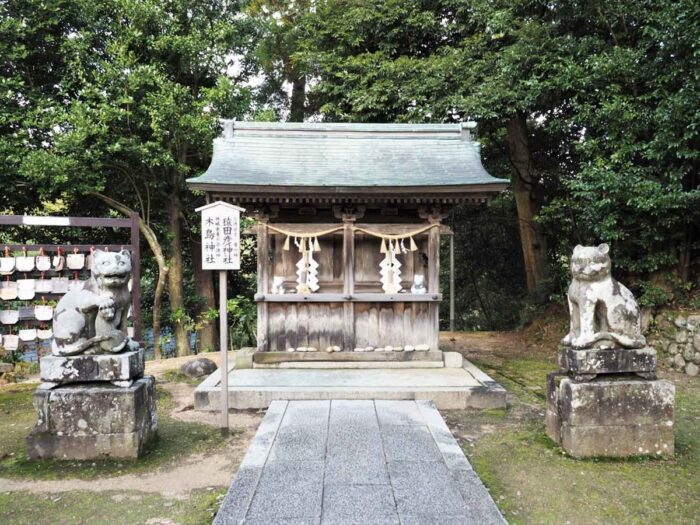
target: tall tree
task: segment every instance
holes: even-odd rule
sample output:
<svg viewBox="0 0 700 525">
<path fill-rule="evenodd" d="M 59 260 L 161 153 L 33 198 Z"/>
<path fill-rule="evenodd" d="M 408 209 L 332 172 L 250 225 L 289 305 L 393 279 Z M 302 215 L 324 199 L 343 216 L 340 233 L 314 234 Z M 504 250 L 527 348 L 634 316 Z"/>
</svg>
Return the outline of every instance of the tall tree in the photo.
<svg viewBox="0 0 700 525">
<path fill-rule="evenodd" d="M 159 264 L 161 278 L 166 277 L 171 322 L 174 326 L 177 355 L 189 354 L 188 320 L 190 316 L 183 288 L 187 272 L 185 268 L 190 235 L 186 223 L 193 197 L 186 187 L 184 179 L 206 167 L 213 137 L 217 132 L 216 115 L 240 116 L 247 107 L 250 95 L 225 74 L 233 64 L 233 54 L 245 39 L 245 24 L 239 20 L 239 4 L 231 1 L 197 1 L 113 0 L 92 11 L 92 24 L 74 32 L 62 50 L 68 65 L 59 85 L 62 98 L 52 118 L 55 133 L 50 144 L 27 155 L 18 169 L 25 179 L 39 184 L 46 194 L 80 202 L 83 195 L 96 193 L 111 206 L 121 211 L 123 207 L 138 209 L 163 245 L 164 264 Z M 96 51 L 93 41 L 104 43 Z"/>
<path fill-rule="evenodd" d="M 326 0 L 317 4 L 317 15 L 305 18 L 305 41 L 300 53 L 317 79 L 308 96 L 317 104 L 323 117 L 331 120 L 448 122 L 474 116 L 481 123 L 480 141 L 486 142 L 485 155 L 506 154 L 518 213 L 528 288 L 533 292 L 547 283 L 549 260 L 558 254 L 567 255 L 573 242 L 614 241 L 619 266 L 636 273 L 678 265 L 685 278 L 698 243 L 697 168 L 697 79 L 698 3 L 631 0 L 549 3 L 534 0 L 406 1 L 371 2 Z M 651 213 L 655 224 L 641 227 Z M 500 159 L 490 159 L 496 167 L 504 166 Z"/>
<path fill-rule="evenodd" d="M 264 79 L 257 96 L 263 105 L 270 105 L 280 113 L 288 111 L 288 120 L 294 122 L 302 122 L 307 111 L 306 94 L 307 77 L 303 62 L 296 55 L 302 41 L 300 32 L 303 18 L 313 13 L 315 2 L 308 0 L 295 1 L 291 2 L 282 0 L 252 0 L 245 11 L 254 18 L 256 33 L 253 45 L 247 50 L 246 56 L 249 63 L 257 66 Z"/>
</svg>

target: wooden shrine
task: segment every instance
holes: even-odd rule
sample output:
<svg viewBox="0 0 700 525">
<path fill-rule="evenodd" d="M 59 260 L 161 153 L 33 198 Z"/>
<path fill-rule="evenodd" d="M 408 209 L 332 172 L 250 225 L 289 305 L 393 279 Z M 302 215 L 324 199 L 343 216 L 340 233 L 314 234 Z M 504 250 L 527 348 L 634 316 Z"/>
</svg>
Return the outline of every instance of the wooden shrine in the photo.
<svg viewBox="0 0 700 525">
<path fill-rule="evenodd" d="M 208 202 L 223 201 L 241 206 L 256 222 L 250 233 L 257 235 L 258 273 L 258 350 L 253 359 L 260 364 L 287 361 L 372 361 L 441 359 L 438 346 L 440 291 L 440 236 L 450 231 L 441 223 L 450 207 L 460 203 L 480 204 L 507 187 L 507 181 L 491 177 L 481 165 L 479 144 L 471 139 L 469 123 L 444 125 L 261 123 L 224 121 L 224 135 L 215 140 L 211 165 L 202 176 L 189 180 L 190 188 L 206 192 Z"/>
</svg>

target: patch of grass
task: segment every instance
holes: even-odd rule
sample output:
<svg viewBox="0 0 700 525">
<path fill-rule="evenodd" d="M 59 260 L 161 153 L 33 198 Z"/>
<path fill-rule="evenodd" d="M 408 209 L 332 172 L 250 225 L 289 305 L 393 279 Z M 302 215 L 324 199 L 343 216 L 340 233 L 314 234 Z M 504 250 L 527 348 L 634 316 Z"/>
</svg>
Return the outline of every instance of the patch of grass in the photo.
<svg viewBox="0 0 700 525">
<path fill-rule="evenodd" d="M 130 525 L 138 523 L 176 523 L 182 525 L 199 525 L 211 522 L 225 493 L 224 489 L 192 491 L 186 500 L 168 499 L 156 494 L 147 494 L 139 492 L 95 492 L 78 491 L 55 494 L 33 494 L 28 492 L 0 493 L 0 522 L 4 525 L 25 525 L 29 523 L 36 525 L 74 525 L 78 523 L 89 523 L 93 525 Z"/>
<path fill-rule="evenodd" d="M 0 477 L 47 479 L 80 478 L 85 479 L 150 471 L 172 464 L 184 454 L 207 452 L 216 450 L 224 446 L 225 442 L 219 430 L 202 424 L 178 421 L 168 416 L 172 403 L 170 394 L 162 388 L 157 388 L 158 426 L 158 437 L 146 452 L 142 458 L 134 460 L 64 461 L 51 460 L 31 461 L 27 460 L 25 439 L 35 422 L 35 413 L 31 404 L 31 394 L 35 386 L 29 387 L 17 387 L 9 393 L 5 388 L 0 395 L 0 445 Z M 234 430 L 228 439 L 234 439 L 239 432 Z"/>
<path fill-rule="evenodd" d="M 672 459 L 645 458 L 577 460 L 568 456 L 545 435 L 543 419 L 515 421 L 510 409 L 500 423 L 492 417 L 485 418 L 499 428 L 463 446 L 475 469 L 488 488 L 509 522 L 513 524 L 607 524 L 614 523 L 639 524 L 698 523 L 697 496 L 700 490 L 700 381 L 683 378 L 677 379 L 675 433 L 676 456 Z M 555 369 L 547 355 L 507 360 L 501 366 L 491 366 L 488 372 L 516 396 L 516 403 L 535 401 L 538 406 L 544 406 L 546 373 Z M 533 386 L 542 386 L 542 391 L 532 390 Z M 460 422 L 450 421 L 450 427 Z"/>
<path fill-rule="evenodd" d="M 522 401 L 531 403 L 542 404 L 546 401 L 546 382 L 547 374 L 557 370 L 556 364 L 547 356 L 537 354 L 531 357 L 506 359 L 501 365 L 477 361 L 474 363 L 481 368 L 488 374 L 512 393 L 518 396 Z"/>
<path fill-rule="evenodd" d="M 191 378 L 186 375 L 177 369 L 170 369 L 172 370 L 167 370 L 162 373 L 161 377 L 163 381 L 172 382 L 177 382 L 184 383 L 195 386 L 199 385 L 202 382 L 203 378 Z"/>
</svg>

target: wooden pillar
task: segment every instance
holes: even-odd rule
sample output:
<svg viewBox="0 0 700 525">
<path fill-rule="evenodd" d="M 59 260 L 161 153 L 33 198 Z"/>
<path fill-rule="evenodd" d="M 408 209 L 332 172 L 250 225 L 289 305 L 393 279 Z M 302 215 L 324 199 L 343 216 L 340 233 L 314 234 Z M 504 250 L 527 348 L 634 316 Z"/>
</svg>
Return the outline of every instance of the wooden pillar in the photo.
<svg viewBox="0 0 700 525">
<path fill-rule="evenodd" d="M 221 379 L 220 383 L 221 419 L 221 428 L 224 433 L 228 434 L 229 424 L 229 418 L 228 379 L 228 353 L 227 298 L 227 271 L 222 269 L 219 273 L 219 305 L 220 337 L 220 365 Z"/>
<path fill-rule="evenodd" d="M 450 237 L 450 242 L 449 279 L 450 306 L 449 304 L 449 328 L 452 333 L 455 329 L 455 280 L 454 269 L 455 265 L 454 254 L 454 232 Z"/>
<path fill-rule="evenodd" d="M 134 339 L 143 344 L 142 335 L 141 291 L 141 285 L 140 281 L 141 275 L 140 250 L 140 218 L 138 213 L 133 212 L 130 217 L 131 223 L 131 233 L 130 237 L 132 262 L 132 295 L 134 334 Z"/>
<path fill-rule="evenodd" d="M 267 225 L 268 217 L 260 214 L 256 217 L 259 223 L 257 227 L 257 290 L 258 294 L 264 295 L 268 293 L 269 289 L 269 232 Z M 264 300 L 257 303 L 257 345 L 258 351 L 267 351 L 269 346 L 268 337 L 268 303 Z"/>
<path fill-rule="evenodd" d="M 354 313 L 354 304 L 347 299 L 354 294 L 354 234 L 353 225 L 355 218 L 355 214 L 343 214 L 343 220 L 344 224 L 343 237 L 344 284 L 343 289 L 345 299 L 344 306 L 344 318 L 343 341 L 344 350 L 349 351 L 353 350 L 355 346 Z"/>
<path fill-rule="evenodd" d="M 440 287 L 439 279 L 440 271 L 440 225 L 442 220 L 445 216 L 438 207 L 433 207 L 429 209 L 425 207 L 419 210 L 419 215 L 434 227 L 429 230 L 428 253 L 428 293 L 434 295 L 439 293 Z M 431 339 L 428 343 L 431 350 L 439 350 L 439 302 L 429 302 L 429 315 L 431 322 Z"/>
<path fill-rule="evenodd" d="M 431 228 L 429 232 L 428 255 L 428 294 L 439 294 L 439 278 L 440 256 L 440 239 L 439 220 L 435 222 L 431 222 L 435 226 Z M 432 329 L 430 345 L 431 349 L 435 351 L 439 349 L 439 302 L 429 302 L 429 312 L 431 321 Z"/>
</svg>

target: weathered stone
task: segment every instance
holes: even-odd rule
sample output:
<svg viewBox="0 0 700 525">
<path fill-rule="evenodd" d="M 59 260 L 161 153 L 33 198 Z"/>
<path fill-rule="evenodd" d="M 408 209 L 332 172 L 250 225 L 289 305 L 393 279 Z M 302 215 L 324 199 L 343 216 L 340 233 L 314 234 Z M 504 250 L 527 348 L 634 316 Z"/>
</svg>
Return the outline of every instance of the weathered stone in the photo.
<svg viewBox="0 0 700 525">
<path fill-rule="evenodd" d="M 687 322 L 686 319 L 686 318 L 681 317 L 677 317 L 674 322 L 675 327 L 678 328 L 683 328 L 685 327 Z"/>
<path fill-rule="evenodd" d="M 7 373 L 9 373 L 13 371 L 13 365 L 10 363 L 0 363 L 0 375 Z"/>
<path fill-rule="evenodd" d="M 154 389 L 155 381 L 153 377 L 147 376 L 137 380 L 128 388 L 116 387 L 107 383 L 98 383 L 87 385 L 68 385 L 50 389 L 38 388 L 32 397 L 38 416 L 37 424 L 27 438 L 28 454 L 31 459 L 62 459 L 135 458 L 142 454 L 148 442 L 156 435 L 157 423 Z"/>
<path fill-rule="evenodd" d="M 686 324 L 688 330 L 696 330 L 700 329 L 700 315 L 690 315 L 692 316 L 688 316 Z"/>
<path fill-rule="evenodd" d="M 562 340 L 562 344 L 577 349 L 587 349 L 597 347 L 606 347 L 643 348 L 647 344 L 641 329 L 640 309 L 632 293 L 623 285 L 612 278 L 608 244 L 602 244 L 598 246 L 576 246 L 571 257 L 571 267 L 572 279 L 567 295 L 570 308 L 570 331 Z M 597 323 L 596 319 L 604 319 Z"/>
<path fill-rule="evenodd" d="M 139 350 L 139 344 L 128 335 L 124 322 L 132 302 L 128 283 L 131 278 L 131 253 L 127 250 L 116 252 L 105 252 L 98 249 L 93 252 L 93 261 L 90 279 L 86 281 L 84 286 L 71 288 L 59 301 L 54 311 L 52 324 L 53 338 L 51 342 L 52 353 L 57 356 L 73 356 L 88 353 L 102 353 L 109 354 Z"/>
<path fill-rule="evenodd" d="M 647 373 L 653 373 L 656 369 L 656 352 L 652 347 L 647 347 L 638 349 L 614 348 L 605 349 L 595 348 L 576 350 L 570 347 L 566 347 L 559 353 L 559 367 L 562 372 L 569 372 L 576 375 L 589 374 L 634 373 L 642 372 Z"/>
<path fill-rule="evenodd" d="M 687 363 L 685 369 L 685 373 L 689 375 L 690 376 L 697 376 L 700 370 L 700 369 L 696 364 L 692 363 Z"/>
<path fill-rule="evenodd" d="M 683 352 L 683 357 L 686 362 L 691 361 L 694 359 L 695 351 L 692 345 L 688 344 L 687 344 Z"/>
<path fill-rule="evenodd" d="M 662 333 L 667 333 L 671 330 L 673 326 L 672 319 L 665 313 L 660 313 L 655 317 L 654 322 L 656 330 Z"/>
<path fill-rule="evenodd" d="M 616 380 L 597 380 L 585 383 L 578 383 L 567 377 L 557 383 L 551 374 L 548 383 L 548 404 L 546 416 L 547 434 L 572 456 L 579 457 L 601 456 L 622 457 L 637 455 L 655 455 L 672 456 L 674 451 L 673 425 L 675 388 L 671 382 L 660 380 L 649 381 L 620 378 Z"/>
<path fill-rule="evenodd" d="M 443 352 L 444 367 L 449 368 L 462 368 L 463 364 L 463 357 L 460 353 L 456 352 Z"/>
<path fill-rule="evenodd" d="M 679 350 L 677 343 L 673 342 L 672 342 L 668 344 L 667 348 L 667 352 L 671 354 L 677 354 Z"/>
<path fill-rule="evenodd" d="M 695 334 L 693 340 L 693 344 L 696 350 L 700 352 L 700 333 L 696 333 L 698 334 Z"/>
<path fill-rule="evenodd" d="M 234 364 L 234 369 L 253 369 L 253 359 L 254 351 L 250 351 L 242 349 L 235 353 Z M 188 377 L 201 377 L 205 375 L 209 375 L 219 368 L 214 362 L 207 358 L 201 358 L 202 361 L 206 361 L 202 365 L 202 369 L 206 370 L 202 375 L 190 376 Z M 194 363 L 201 359 L 198 359 L 189 363 L 193 363 L 192 367 L 194 368 Z M 200 374 L 200 370 L 195 369 L 193 372 Z M 180 370 L 187 375 L 182 369 Z"/>
<path fill-rule="evenodd" d="M 677 330 L 675 337 L 675 341 L 678 343 L 686 343 L 688 340 L 688 334 L 686 330 Z"/>
<path fill-rule="evenodd" d="M 209 375 L 217 370 L 218 366 L 210 359 L 201 357 L 187 362 L 182 365 L 180 369 L 182 373 L 191 378 L 197 378 Z M 239 359 L 242 365 L 244 364 L 246 356 L 241 354 L 240 360 L 238 355 L 236 355 L 236 367 L 238 368 Z M 252 368 L 252 356 L 250 360 L 251 361 L 250 366 L 241 366 L 241 368 Z"/>
<path fill-rule="evenodd" d="M 653 320 L 653 316 L 651 310 L 646 308 L 642 308 L 640 312 L 640 323 L 642 332 L 645 333 L 649 330 Z"/>
<path fill-rule="evenodd" d="M 700 352 L 696 352 L 693 357 L 692 362 L 696 364 L 700 364 Z"/>
<path fill-rule="evenodd" d="M 659 425 L 646 425 L 642 426 L 632 425 L 609 427 L 571 427 L 565 424 L 562 429 L 561 447 L 571 455 L 578 458 L 602 456 L 609 457 L 656 456 L 673 457 L 674 450 L 673 427 L 661 424 Z"/>
<path fill-rule="evenodd" d="M 49 355 L 40 359 L 40 375 L 42 382 L 62 384 L 81 383 L 101 381 L 132 381 L 143 376 L 145 366 L 144 349 L 117 354 L 111 354 L 64 356 Z"/>
<path fill-rule="evenodd" d="M 678 354 L 677 353 L 674 357 L 674 365 L 679 368 L 683 368 L 685 365 L 685 361 L 682 355 Z"/>
</svg>

